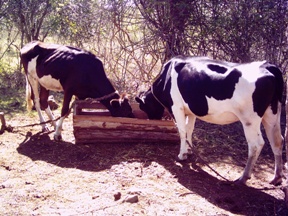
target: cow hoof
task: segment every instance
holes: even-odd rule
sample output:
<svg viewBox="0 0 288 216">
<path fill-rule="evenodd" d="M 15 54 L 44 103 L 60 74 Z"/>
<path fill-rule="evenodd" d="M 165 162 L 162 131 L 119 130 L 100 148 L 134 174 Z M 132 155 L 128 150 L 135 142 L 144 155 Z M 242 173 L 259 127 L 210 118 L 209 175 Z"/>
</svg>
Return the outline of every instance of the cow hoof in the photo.
<svg viewBox="0 0 288 216">
<path fill-rule="evenodd" d="M 59 135 L 54 135 L 54 140 L 57 141 L 62 141 L 62 138 L 61 134 Z"/>
<path fill-rule="evenodd" d="M 179 154 L 178 156 L 178 160 L 181 161 L 186 160 L 188 157 L 188 153 L 183 153 L 185 154 Z"/>
<path fill-rule="evenodd" d="M 240 185 L 241 187 L 241 185 L 245 186 L 247 181 L 248 180 L 241 177 L 240 178 L 234 181 L 234 182 L 236 185 Z"/>
<path fill-rule="evenodd" d="M 288 170 L 288 162 L 286 162 L 284 166 L 285 169 Z"/>
<path fill-rule="evenodd" d="M 49 127 L 46 126 L 42 128 L 42 132 L 50 132 Z"/>
<path fill-rule="evenodd" d="M 193 153 L 191 148 L 189 148 L 187 153 L 188 155 L 192 155 Z"/>
<path fill-rule="evenodd" d="M 275 177 L 271 182 L 270 180 L 270 184 L 274 185 L 275 186 L 281 185 L 282 183 L 282 177 Z"/>
</svg>

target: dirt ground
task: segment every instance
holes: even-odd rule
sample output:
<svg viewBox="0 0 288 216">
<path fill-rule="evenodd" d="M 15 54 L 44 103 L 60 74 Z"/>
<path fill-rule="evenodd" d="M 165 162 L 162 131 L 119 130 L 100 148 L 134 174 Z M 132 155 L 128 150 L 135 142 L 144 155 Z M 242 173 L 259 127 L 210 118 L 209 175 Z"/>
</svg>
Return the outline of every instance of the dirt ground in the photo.
<svg viewBox="0 0 288 216">
<path fill-rule="evenodd" d="M 123 143 L 111 144 L 97 143 L 89 145 L 75 145 L 73 133 L 72 115 L 64 121 L 63 142 L 57 142 L 53 141 L 53 132 L 47 133 L 41 133 L 41 126 L 25 127 L 21 126 L 38 122 L 38 117 L 34 114 L 21 113 L 6 118 L 8 124 L 15 128 L 12 132 L 6 132 L 0 136 L 0 215 L 126 215 L 205 215 L 209 216 L 240 215 L 288 215 L 288 211 L 284 202 L 284 194 L 280 187 L 287 186 L 286 181 L 280 186 L 273 186 L 268 183 L 273 177 L 274 161 L 272 152 L 268 142 L 264 147 L 258 160 L 252 177 L 245 186 L 234 185 L 232 181 L 241 176 L 247 159 L 247 146 L 240 123 L 224 126 L 212 125 L 197 121 L 193 141 L 201 155 L 210 166 L 217 171 L 220 176 L 199 160 L 197 156 L 193 155 L 183 162 L 175 162 L 179 149 L 179 143 L 170 144 L 160 143 Z"/>
</svg>

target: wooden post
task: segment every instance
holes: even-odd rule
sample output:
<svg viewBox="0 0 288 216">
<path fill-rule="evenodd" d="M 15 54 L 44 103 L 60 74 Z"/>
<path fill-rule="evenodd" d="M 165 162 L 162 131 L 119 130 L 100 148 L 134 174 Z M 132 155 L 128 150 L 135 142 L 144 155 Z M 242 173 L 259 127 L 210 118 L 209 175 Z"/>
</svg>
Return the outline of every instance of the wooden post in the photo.
<svg viewBox="0 0 288 216">
<path fill-rule="evenodd" d="M 6 122 L 4 117 L 4 113 L 2 112 L 0 112 L 1 126 L 0 133 L 3 133 L 6 128 Z"/>
</svg>

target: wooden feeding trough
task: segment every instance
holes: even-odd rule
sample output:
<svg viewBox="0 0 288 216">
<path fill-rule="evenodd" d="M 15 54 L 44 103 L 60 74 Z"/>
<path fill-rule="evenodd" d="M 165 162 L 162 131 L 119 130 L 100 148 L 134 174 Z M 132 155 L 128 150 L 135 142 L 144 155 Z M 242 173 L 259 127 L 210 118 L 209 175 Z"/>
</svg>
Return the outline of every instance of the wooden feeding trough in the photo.
<svg viewBox="0 0 288 216">
<path fill-rule="evenodd" d="M 139 105 L 135 103 L 131 104 L 135 118 L 128 118 L 112 117 L 109 112 L 101 103 L 89 100 L 79 100 L 74 103 L 73 125 L 75 140 L 75 144 L 107 143 L 148 142 L 174 142 L 179 141 L 179 137 L 177 129 L 173 121 L 171 120 L 148 120 L 146 114 L 139 109 Z"/>
</svg>

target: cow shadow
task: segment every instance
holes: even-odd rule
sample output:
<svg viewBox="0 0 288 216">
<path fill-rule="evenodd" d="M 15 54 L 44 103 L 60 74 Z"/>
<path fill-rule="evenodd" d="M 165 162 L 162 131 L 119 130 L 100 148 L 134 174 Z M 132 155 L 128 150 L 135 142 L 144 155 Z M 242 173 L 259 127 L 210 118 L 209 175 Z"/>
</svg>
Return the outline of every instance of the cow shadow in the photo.
<svg viewBox="0 0 288 216">
<path fill-rule="evenodd" d="M 124 148 L 127 152 L 132 151 L 133 144 L 114 144 L 108 147 L 107 148 L 107 144 L 75 145 L 74 143 L 67 141 L 54 141 L 50 135 L 53 132 L 44 132 L 46 133 L 39 132 L 33 135 L 28 131 L 23 141 L 22 141 L 17 149 L 18 153 L 27 156 L 34 161 L 44 161 L 51 164 L 64 168 L 75 168 L 86 171 L 96 172 L 111 168 L 115 164 L 121 163 L 123 157 L 126 157 L 125 152 L 121 150 Z M 116 152 L 115 149 L 119 149 Z M 120 153 L 123 152 L 123 155 Z"/>
<path fill-rule="evenodd" d="M 178 153 L 179 149 L 178 143 L 171 144 L 159 143 L 160 144 L 134 143 L 105 144 L 77 145 L 68 141 L 57 142 L 51 139 L 51 133 L 40 133 L 32 134 L 28 132 L 26 136 L 17 149 L 20 154 L 27 156 L 34 161 L 43 161 L 64 168 L 75 168 L 86 171 L 97 172 L 110 168 L 115 165 L 125 162 L 139 162 L 148 167 L 152 162 L 156 162 L 160 164 L 179 180 L 178 182 L 194 194 L 199 195 L 218 207 L 227 210 L 233 214 L 252 215 L 288 215 L 288 211 L 283 200 L 274 197 L 265 192 L 265 190 L 276 189 L 271 186 L 270 188 L 256 189 L 251 187 L 235 185 L 231 182 L 213 176 L 198 166 L 199 162 L 195 156 L 191 156 L 187 161 L 181 162 L 181 166 L 175 165 L 175 157 Z M 190 193 L 179 195 L 189 197 Z"/>
<path fill-rule="evenodd" d="M 259 189 L 243 185 L 234 184 L 234 181 L 228 181 L 224 179 L 215 177 L 198 166 L 195 158 L 189 158 L 188 161 L 182 163 L 181 171 L 171 171 L 178 177 L 178 182 L 184 186 L 193 193 L 201 196 L 214 205 L 230 212 L 233 214 L 258 216 L 267 215 L 288 215 L 288 210 L 285 206 L 284 201 L 268 194 L 264 191 L 275 190 L 279 190 L 281 189 L 273 186 L 265 187 Z M 182 196 L 189 196 L 190 192 L 186 194 Z"/>
</svg>

